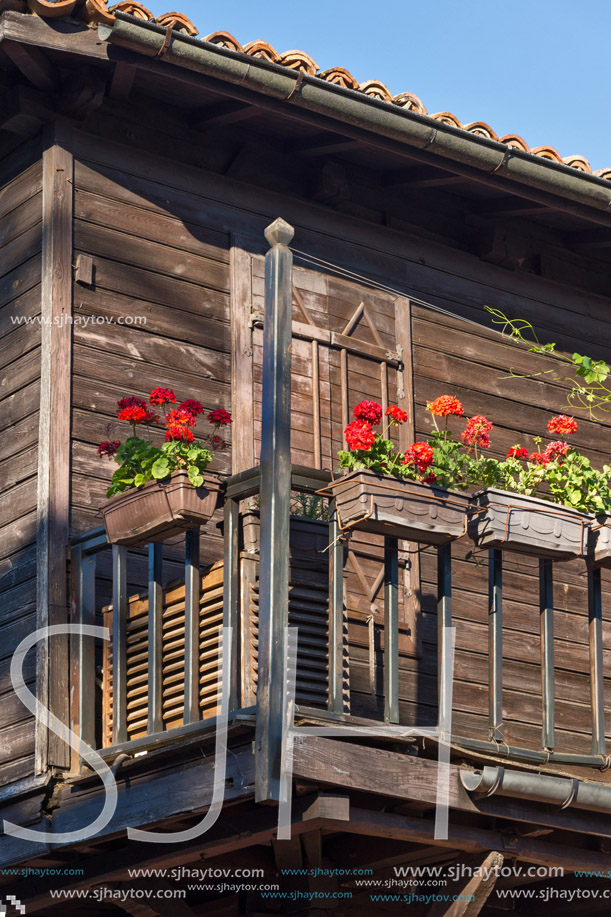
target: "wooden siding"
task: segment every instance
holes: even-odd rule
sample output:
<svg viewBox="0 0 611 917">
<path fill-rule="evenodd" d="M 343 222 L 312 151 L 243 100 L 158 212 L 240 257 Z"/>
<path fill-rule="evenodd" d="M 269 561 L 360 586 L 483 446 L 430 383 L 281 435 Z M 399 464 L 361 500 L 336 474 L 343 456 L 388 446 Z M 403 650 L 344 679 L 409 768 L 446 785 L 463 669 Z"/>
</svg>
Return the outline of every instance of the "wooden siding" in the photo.
<svg viewBox="0 0 611 917">
<path fill-rule="evenodd" d="M 34 721 L 13 692 L 9 677 L 10 657 L 17 644 L 36 626 L 36 525 L 41 325 L 35 320 L 40 314 L 41 296 L 42 196 L 42 169 L 38 144 L 28 143 L 14 149 L 0 160 L 0 740 L 0 785 L 32 773 L 34 765 Z M 29 654 L 24 669 L 26 684 L 33 690 L 35 685 L 35 662 L 33 654 Z M 14 319 L 23 319 L 23 324 L 16 324 Z"/>
<path fill-rule="evenodd" d="M 430 432 L 425 400 L 450 390 L 463 399 L 467 413 L 484 412 L 495 422 L 494 448 L 499 455 L 521 437 L 543 430 L 547 412 L 564 408 L 562 389 L 535 381 L 501 381 L 510 366 L 529 372 L 540 368 L 535 356 L 508 350 L 491 328 L 482 307 L 492 305 L 534 321 L 544 337 L 598 356 L 609 329 L 608 299 L 570 284 L 585 282 L 581 274 L 550 279 L 531 270 L 508 271 L 464 251 L 414 235 L 407 224 L 395 222 L 391 229 L 292 197 L 271 186 L 265 190 L 200 170 L 190 148 L 178 169 L 175 159 L 161 157 L 142 127 L 130 125 L 134 143 L 119 142 L 129 128 L 118 111 L 111 136 L 77 135 L 75 249 L 94 258 L 94 284 L 75 287 L 75 312 L 103 318 L 141 312 L 147 316 L 147 327 L 75 326 L 73 530 L 92 527 L 110 470 L 96 460 L 93 450 L 114 415 L 114 401 L 129 388 L 142 395 L 154 384 L 168 383 L 183 391 L 186 381 L 208 406 L 228 403 L 230 375 L 230 292 L 242 323 L 233 341 L 251 364 L 241 375 L 238 398 L 255 402 L 254 415 L 239 432 L 240 450 L 256 459 L 260 430 L 261 338 L 257 320 L 262 301 L 262 229 L 278 214 L 296 225 L 295 247 L 353 274 L 350 280 L 297 259 L 294 323 L 293 460 L 332 468 L 344 425 L 356 400 L 365 397 L 394 403 L 402 390 L 411 401 L 415 437 Z M 540 683 L 537 605 L 533 563 L 518 556 L 507 561 L 505 698 L 511 742 L 540 745 Z M 466 559 L 462 541 L 455 549 L 456 614 L 458 633 L 455 728 L 478 737 L 487 733 L 486 567 Z M 559 743 L 562 749 L 583 750 L 589 728 L 585 667 L 583 571 L 578 563 L 558 566 L 557 678 Z M 421 599 L 422 614 L 404 616 L 401 638 L 401 716 L 406 723 L 430 723 L 435 716 L 435 628 L 433 555 L 427 550 L 406 558 L 405 595 Z M 381 603 L 374 590 L 381 565 L 374 538 L 351 542 L 361 570 L 347 565 L 352 704 L 355 714 L 381 712 Z M 414 376 L 400 386 L 391 360 L 384 378 L 378 353 L 405 339 L 412 297 Z M 362 343 L 361 354 L 327 346 L 327 334 L 343 334 L 362 301 L 376 328 L 361 319 L 347 332 Z M 578 441 L 595 458 L 601 458 L 600 429 L 583 421 Z M 214 561 L 216 531 L 209 532 L 203 557 Z M 548 266 L 553 260 L 553 242 L 541 240 Z M 418 298 L 447 311 L 449 316 L 417 305 Z M 419 560 L 423 578 L 414 583 L 413 568 Z M 251 339 L 243 326 L 251 316 L 255 327 Z M 357 276 L 388 288 L 380 293 Z M 243 468 L 239 453 L 233 456 L 233 470 Z M 202 395 L 200 387 L 204 360 L 206 381 Z M 229 272 L 229 245 L 236 254 Z M 111 130 L 99 120 L 94 130 Z"/>
</svg>

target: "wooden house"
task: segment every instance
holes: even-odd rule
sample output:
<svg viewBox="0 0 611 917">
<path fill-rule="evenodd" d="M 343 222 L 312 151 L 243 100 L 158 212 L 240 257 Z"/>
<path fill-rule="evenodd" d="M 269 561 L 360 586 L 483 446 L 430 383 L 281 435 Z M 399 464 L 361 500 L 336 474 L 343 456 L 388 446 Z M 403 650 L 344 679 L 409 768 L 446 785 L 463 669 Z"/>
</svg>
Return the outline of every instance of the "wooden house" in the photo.
<svg viewBox="0 0 611 917">
<path fill-rule="evenodd" d="M 427 402 L 448 391 L 495 422 L 494 455 L 535 434 L 566 404 L 567 386 L 545 380 L 549 359 L 506 344 L 484 306 L 530 322 L 561 350 L 605 358 L 610 327 L 611 171 L 594 174 L 583 157 L 561 158 L 553 148 L 530 149 L 519 136 L 498 137 L 486 123 L 462 124 L 450 113 L 430 114 L 411 92 L 393 97 L 381 82 L 359 83 L 341 66 L 322 73 L 305 52 L 279 53 L 263 40 L 242 46 L 226 32 L 200 38 L 190 20 L 175 12 L 154 21 L 140 3 L 124 0 L 108 10 L 105 0 L 0 0 L 0 813 L 0 898 L 12 894 L 33 914 L 135 914 L 396 913 L 397 900 L 372 900 L 372 891 L 405 894 L 394 867 L 458 867 L 445 892 L 470 897 L 468 908 L 413 898 L 413 913 L 534 914 L 532 899 L 499 897 L 499 891 L 577 889 L 579 870 L 610 870 L 608 721 L 611 635 L 606 619 L 611 583 L 578 560 L 541 568 L 531 556 L 501 552 L 498 568 L 460 539 L 441 565 L 436 551 L 405 540 L 389 546 L 380 535 L 340 532 L 333 506 L 316 496 L 330 481 L 354 403 L 366 398 L 406 410 L 401 445 L 431 433 Z M 160 548 L 110 549 L 98 514 L 113 466 L 96 455 L 122 395 L 142 395 L 165 384 L 211 408 L 231 408 L 230 450 L 214 462 L 227 481 L 223 505 L 196 538 L 177 537 Z M 271 426 L 262 414 L 264 337 L 274 293 L 265 291 L 266 228 L 280 217 L 295 230 L 270 234 L 272 271 L 293 260 L 290 431 L 293 497 L 303 505 L 274 556 L 289 565 L 289 589 L 268 595 L 273 565 L 259 528 L 281 486 L 261 464 Z M 15 650 L 27 636 L 50 625 L 59 631 L 38 641 L 22 662 L 25 686 L 111 768 L 118 791 L 117 811 L 101 831 L 75 842 L 65 836 L 95 821 L 106 797 L 98 774 L 17 697 L 10 672 Z M 289 838 L 278 834 L 279 735 L 286 684 L 278 653 L 282 619 L 298 629 Z M 228 718 L 223 810 L 208 831 L 190 839 L 147 844 L 127 831 L 188 832 L 211 810 L 216 735 L 225 712 Z M 439 714 L 439 622 L 455 626 L 450 736 L 435 731 Z M 601 466 L 611 445 L 608 425 L 583 418 L 575 441 Z M 176 883 L 169 871 L 211 867 L 247 876 L 214 888 Z M 443 748 L 450 754 L 448 830 L 436 830 L 437 779 Z M 221 703 L 218 675 L 222 623 L 234 627 L 223 653 L 233 677 L 226 711 Z M 487 766 L 497 782 L 486 795 L 466 790 L 460 774 Z M 159 891 L 158 900 L 73 896 L 101 889 Z M 585 887 L 602 893 L 578 904 L 584 916 L 603 911 L 604 878 L 588 878 Z M 464 877 L 480 863 L 512 867 L 495 880 Z M 110 628 L 108 641 L 67 630 L 78 624 Z M 497 792 L 504 773 L 522 782 L 520 790 Z M 38 838 L 7 831 L 7 822 L 41 834 Z M 504 619 L 497 617 L 502 560 Z M 552 783 L 564 793 L 555 803 L 545 794 Z M 166 868 L 166 877 L 129 871 Z M 536 914 L 561 906 L 540 900 Z"/>
</svg>

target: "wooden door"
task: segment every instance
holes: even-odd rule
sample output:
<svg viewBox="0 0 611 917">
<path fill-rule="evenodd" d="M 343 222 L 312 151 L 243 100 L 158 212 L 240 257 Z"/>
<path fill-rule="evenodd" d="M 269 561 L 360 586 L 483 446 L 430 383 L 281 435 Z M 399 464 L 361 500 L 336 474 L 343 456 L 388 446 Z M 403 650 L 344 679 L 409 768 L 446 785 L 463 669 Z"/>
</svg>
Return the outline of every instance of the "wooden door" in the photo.
<svg viewBox="0 0 611 917">
<path fill-rule="evenodd" d="M 295 464 L 338 471 L 337 451 L 345 447 L 343 432 L 355 405 L 362 400 L 376 400 L 385 409 L 395 403 L 408 413 L 409 422 L 396 430 L 398 448 L 405 449 L 414 436 L 411 342 L 411 313 L 410 300 L 295 264 L 294 273 L 291 417 L 292 458 Z M 234 446 L 233 472 L 250 467 L 259 461 L 261 429 L 261 396 L 264 299 L 264 255 L 253 253 L 248 241 L 235 239 L 232 251 Z M 354 638 L 374 652 L 372 638 L 383 617 L 382 577 L 382 538 L 355 532 L 349 539 L 346 572 L 346 600 Z M 416 624 L 420 564 L 416 545 L 401 544 L 400 618 L 403 652 L 417 653 Z"/>
</svg>

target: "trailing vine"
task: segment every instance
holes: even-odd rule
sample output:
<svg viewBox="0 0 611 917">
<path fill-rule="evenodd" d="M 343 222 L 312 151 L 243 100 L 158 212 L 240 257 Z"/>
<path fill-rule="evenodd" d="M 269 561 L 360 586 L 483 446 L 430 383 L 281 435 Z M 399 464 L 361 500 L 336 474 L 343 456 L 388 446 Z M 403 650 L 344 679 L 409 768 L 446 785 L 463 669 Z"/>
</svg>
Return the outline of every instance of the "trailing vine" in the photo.
<svg viewBox="0 0 611 917">
<path fill-rule="evenodd" d="M 606 383 L 611 371 L 609 365 L 603 360 L 595 360 L 590 357 L 576 352 L 570 355 L 556 351 L 556 343 L 541 343 L 532 324 L 525 319 L 511 319 L 500 310 L 485 306 L 484 310 L 492 316 L 492 325 L 500 326 L 501 334 L 511 342 L 525 344 L 530 352 L 550 356 L 557 360 L 562 366 L 530 374 L 518 373 L 511 367 L 509 378 L 534 378 L 551 374 L 555 382 L 567 382 L 572 386 L 567 396 L 567 404 L 573 410 L 586 411 L 592 420 L 602 419 L 596 414 L 601 412 L 606 414 L 611 411 L 611 389 Z"/>
</svg>

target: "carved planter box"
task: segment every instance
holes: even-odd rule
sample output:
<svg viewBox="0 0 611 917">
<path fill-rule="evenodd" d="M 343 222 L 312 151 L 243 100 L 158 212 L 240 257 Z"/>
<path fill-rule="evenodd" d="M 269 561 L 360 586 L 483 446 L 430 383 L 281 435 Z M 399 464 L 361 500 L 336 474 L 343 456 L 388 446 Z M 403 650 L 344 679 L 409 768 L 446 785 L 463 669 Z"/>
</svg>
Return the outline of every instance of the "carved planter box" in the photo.
<svg viewBox="0 0 611 917">
<path fill-rule="evenodd" d="M 499 548 L 559 560 L 573 558 L 583 554 L 587 549 L 588 532 L 591 519 L 589 515 L 559 504 L 554 504 L 546 500 L 489 488 L 474 494 L 471 498 L 475 511 L 469 522 L 469 534 L 479 548 Z"/>
<path fill-rule="evenodd" d="M 611 567 L 611 514 L 603 514 L 595 517 L 589 532 L 588 545 L 588 555 L 595 565 L 599 567 Z"/>
<path fill-rule="evenodd" d="M 207 522 L 216 509 L 221 487 L 221 480 L 216 474 L 204 473 L 204 484 L 197 489 L 190 483 L 186 471 L 177 471 L 164 481 L 150 481 L 141 488 L 133 488 L 111 498 L 100 506 L 109 542 L 113 544 L 136 546 L 164 540 Z"/>
<path fill-rule="evenodd" d="M 335 495 L 341 527 L 357 526 L 359 530 L 435 545 L 444 544 L 465 534 L 467 514 L 470 508 L 469 498 L 463 494 L 432 485 L 385 476 L 368 471 L 358 471 L 339 478 L 327 489 Z"/>
</svg>

